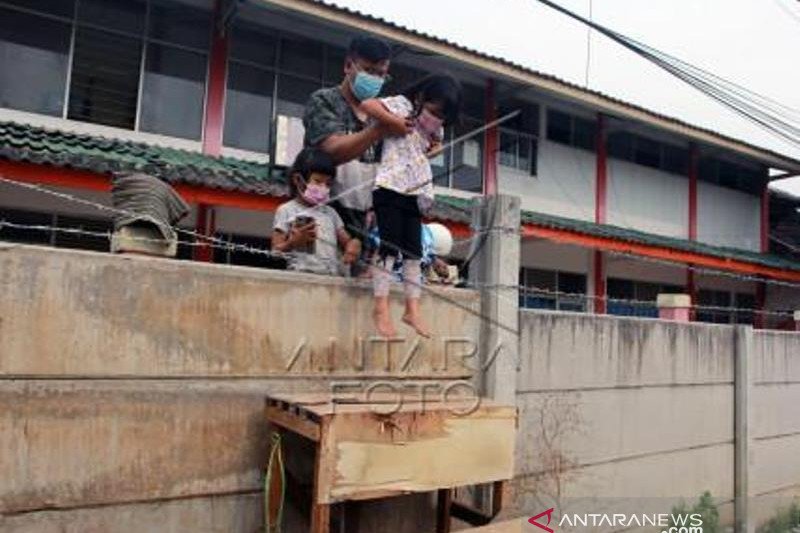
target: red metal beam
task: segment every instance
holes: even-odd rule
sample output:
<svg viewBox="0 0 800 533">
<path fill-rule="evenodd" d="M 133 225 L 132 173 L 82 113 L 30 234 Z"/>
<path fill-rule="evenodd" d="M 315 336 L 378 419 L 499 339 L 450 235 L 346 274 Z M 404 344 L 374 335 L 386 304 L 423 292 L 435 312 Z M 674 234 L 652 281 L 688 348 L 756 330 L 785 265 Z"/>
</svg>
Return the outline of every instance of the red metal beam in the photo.
<svg viewBox="0 0 800 533">
<path fill-rule="evenodd" d="M 750 275 L 761 275 L 775 279 L 796 282 L 800 282 L 800 271 L 780 269 L 740 260 L 724 258 L 693 252 L 676 250 L 653 245 L 623 241 L 608 237 L 590 235 L 576 231 L 552 228 L 528 223 L 523 225 L 522 231 L 523 237 L 530 237 L 541 238 L 557 242 L 614 252 L 631 254 L 678 263 L 691 264 L 707 268 Z"/>
<path fill-rule="evenodd" d="M 597 117 L 596 140 L 595 138 L 596 159 L 595 210 L 595 222 L 599 224 L 605 224 L 607 216 L 607 189 L 608 173 L 607 154 L 606 131 L 606 119 L 604 115 L 598 113 Z"/>
<path fill-rule="evenodd" d="M 499 132 L 497 126 L 487 129 L 484 133 L 483 168 L 484 187 L 483 188 L 484 195 L 488 196 L 497 194 L 498 188 L 498 178 L 497 167 L 499 144 Z M 487 80 L 485 90 L 485 115 L 484 117 L 485 123 L 489 123 L 497 119 L 497 112 L 495 98 L 495 81 L 491 78 Z"/>
<path fill-rule="evenodd" d="M 205 101 L 205 112 L 203 134 L 203 153 L 217 157 L 221 154 L 222 148 L 224 125 L 224 103 L 225 99 L 228 50 L 229 41 L 227 33 L 223 33 L 218 26 L 217 22 L 221 16 L 220 12 L 221 0 L 216 0 L 215 5 L 215 12 L 210 53 L 208 63 L 207 86 Z"/>
<path fill-rule="evenodd" d="M 688 178 L 689 182 L 688 201 L 688 238 L 693 241 L 697 240 L 698 230 L 698 177 L 699 151 L 697 145 L 692 143 L 689 150 L 689 157 Z"/>
<path fill-rule="evenodd" d="M 606 222 L 607 214 L 607 190 L 608 172 L 606 130 L 606 117 L 598 112 L 595 143 L 596 156 L 595 211 L 595 223 L 602 224 Z M 593 257 L 593 281 L 594 313 L 604 315 L 607 311 L 607 290 L 605 266 L 603 254 L 601 250 L 596 249 L 592 251 Z"/>
<path fill-rule="evenodd" d="M 689 147 L 688 176 L 688 239 L 696 242 L 698 234 L 698 183 L 699 161 L 699 150 L 696 143 L 691 143 Z M 687 269 L 686 293 L 690 296 L 692 305 L 697 304 L 697 289 L 695 273 L 692 269 Z M 690 321 L 695 319 L 694 307 L 690 314 Z"/>
<path fill-rule="evenodd" d="M 215 232 L 215 207 L 200 203 L 197 207 L 197 218 L 195 232 L 201 235 L 212 237 Z M 193 254 L 193 259 L 197 261 L 206 262 L 213 262 L 213 247 L 206 245 L 194 247 Z"/>
</svg>

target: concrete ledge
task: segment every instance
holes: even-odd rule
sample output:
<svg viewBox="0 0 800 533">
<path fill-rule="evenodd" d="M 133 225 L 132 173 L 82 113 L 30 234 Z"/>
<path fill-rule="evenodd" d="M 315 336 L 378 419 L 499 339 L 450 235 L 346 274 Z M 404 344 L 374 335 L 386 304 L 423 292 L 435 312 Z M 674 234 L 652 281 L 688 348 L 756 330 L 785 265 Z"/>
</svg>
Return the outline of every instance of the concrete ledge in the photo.
<svg viewBox="0 0 800 533">
<path fill-rule="evenodd" d="M 404 339 L 390 344 L 372 342 L 371 293 L 366 284 L 339 278 L 130 255 L 119 255 L 29 246 L 0 247 L 0 376 L 119 377 L 243 377 L 301 375 L 362 375 L 415 377 L 463 376 L 472 372 L 459 362 L 459 355 L 469 351 L 469 340 L 477 341 L 479 298 L 474 291 L 440 288 L 425 292 L 422 305 L 434 334 L 432 340 L 419 339 L 400 322 L 402 294 L 397 290 L 392 310 Z M 407 367 L 401 368 L 412 350 L 414 355 Z"/>
</svg>

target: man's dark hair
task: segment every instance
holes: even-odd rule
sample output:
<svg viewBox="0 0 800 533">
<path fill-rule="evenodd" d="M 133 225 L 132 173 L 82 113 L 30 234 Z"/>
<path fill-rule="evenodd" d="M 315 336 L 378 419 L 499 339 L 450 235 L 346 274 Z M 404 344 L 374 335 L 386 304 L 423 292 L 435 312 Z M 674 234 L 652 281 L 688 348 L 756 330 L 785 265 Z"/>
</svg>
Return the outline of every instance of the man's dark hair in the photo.
<svg viewBox="0 0 800 533">
<path fill-rule="evenodd" d="M 380 39 L 365 35 L 363 36 L 358 36 L 352 39 L 348 48 L 348 58 L 359 58 L 374 63 L 390 59 L 391 57 L 391 48 L 387 43 Z"/>
<path fill-rule="evenodd" d="M 297 194 L 296 186 L 293 179 L 294 174 L 300 174 L 306 181 L 312 173 L 326 174 L 334 178 L 336 174 L 336 165 L 332 157 L 327 153 L 317 148 L 311 147 L 307 147 L 302 149 L 295 159 L 293 164 L 289 171 L 288 179 L 291 196 L 295 197 Z"/>
<path fill-rule="evenodd" d="M 406 98 L 414 104 L 428 102 L 441 102 L 446 125 L 452 125 L 458 122 L 462 103 L 462 88 L 460 83 L 452 76 L 448 74 L 433 74 L 423 78 L 405 89 L 402 93 Z"/>
</svg>

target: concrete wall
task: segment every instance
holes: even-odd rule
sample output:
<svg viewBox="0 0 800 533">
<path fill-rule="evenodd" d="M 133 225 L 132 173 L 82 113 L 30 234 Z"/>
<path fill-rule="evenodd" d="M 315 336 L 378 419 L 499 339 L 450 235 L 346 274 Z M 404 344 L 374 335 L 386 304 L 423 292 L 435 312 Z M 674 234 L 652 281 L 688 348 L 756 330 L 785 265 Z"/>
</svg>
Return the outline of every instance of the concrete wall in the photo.
<svg viewBox="0 0 800 533">
<path fill-rule="evenodd" d="M 701 181 L 698 184 L 698 241 L 718 246 L 726 246 L 756 251 L 760 251 L 760 199 L 756 196 Z"/>
<path fill-rule="evenodd" d="M 693 501 L 707 489 L 720 504 L 723 522 L 732 522 L 734 455 L 734 327 L 724 326 L 521 310 L 521 361 L 517 384 L 517 395 L 520 412 L 515 489 L 515 512 L 522 515 L 554 506 L 568 512 L 668 512 L 679 500 Z M 751 368 L 754 384 L 751 400 L 753 444 L 750 469 L 751 516 L 758 522 L 770 517 L 779 505 L 800 494 L 800 410 L 800 334 L 755 332 Z"/>
<path fill-rule="evenodd" d="M 754 512 L 757 520 L 761 521 L 770 517 L 770 510 L 800 496 L 800 334 L 787 332 L 755 331 L 752 373 L 752 420 L 751 435 L 753 439 L 751 457 L 753 467 L 750 476 L 750 490 L 755 503 Z"/>
<path fill-rule="evenodd" d="M 252 532 L 261 521 L 261 487 L 268 437 L 262 413 L 265 395 L 276 392 L 325 390 L 334 379 L 432 378 L 450 379 L 471 373 L 454 358 L 443 368 L 444 350 L 459 353 L 437 341 L 423 341 L 408 371 L 398 368 L 415 339 L 402 326 L 398 329 L 409 339 L 393 347 L 386 367 L 385 344 L 369 344 L 371 293 L 366 285 L 348 280 L 273 271 L 28 246 L 1 245 L 0 254 L 0 420 L 0 531 L 63 532 L 147 531 Z M 478 297 L 471 291 L 447 289 L 423 295 L 423 311 L 430 317 L 435 339 L 472 336 L 477 327 Z M 307 348 L 292 368 L 287 366 L 304 338 Z M 397 292 L 393 312 L 399 323 L 401 296 Z M 363 514 L 367 523 L 371 516 L 368 503 Z M 362 367 L 358 346 L 365 344 Z"/>
<path fill-rule="evenodd" d="M 607 220 L 609 224 L 682 239 L 688 238 L 688 181 L 686 177 L 672 174 L 629 162 L 610 158 L 608 165 L 608 207 Z"/>
<path fill-rule="evenodd" d="M 522 210 L 529 210 L 571 218 L 590 221 L 594 221 L 595 189 L 595 161 L 593 153 L 542 139 L 539 140 L 538 171 L 536 177 L 499 166 L 499 190 L 505 194 L 520 196 Z"/>
</svg>

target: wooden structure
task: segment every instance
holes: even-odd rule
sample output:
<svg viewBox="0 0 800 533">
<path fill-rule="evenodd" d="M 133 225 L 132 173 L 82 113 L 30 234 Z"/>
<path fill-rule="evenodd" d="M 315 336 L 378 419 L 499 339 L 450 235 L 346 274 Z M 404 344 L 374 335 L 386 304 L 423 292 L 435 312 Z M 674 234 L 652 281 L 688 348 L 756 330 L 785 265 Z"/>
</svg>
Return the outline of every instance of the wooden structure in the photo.
<svg viewBox="0 0 800 533">
<path fill-rule="evenodd" d="M 315 453 L 310 529 L 312 533 L 329 533 L 331 505 L 339 502 L 389 497 L 408 493 L 438 491 L 437 533 L 449 532 L 453 488 L 494 482 L 496 494 L 502 494 L 504 481 L 512 478 L 517 415 L 516 408 L 477 398 L 437 399 L 384 394 L 336 396 L 325 394 L 297 394 L 268 397 L 265 416 L 272 426 L 301 435 L 314 443 Z M 494 506 L 499 508 L 501 500 L 496 497 Z"/>
</svg>

